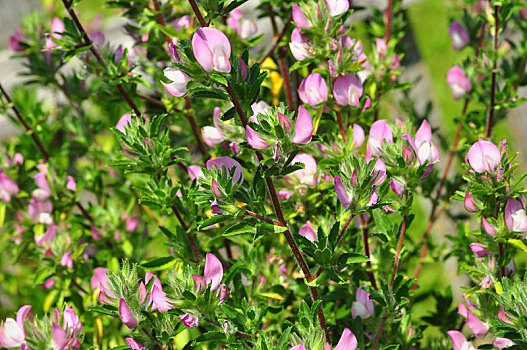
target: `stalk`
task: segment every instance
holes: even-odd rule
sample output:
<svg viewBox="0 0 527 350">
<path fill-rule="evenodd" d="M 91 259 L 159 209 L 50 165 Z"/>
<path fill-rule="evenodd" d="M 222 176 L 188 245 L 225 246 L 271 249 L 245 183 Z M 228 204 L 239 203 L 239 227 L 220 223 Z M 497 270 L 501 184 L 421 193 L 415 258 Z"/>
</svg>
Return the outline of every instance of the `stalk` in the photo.
<svg viewBox="0 0 527 350">
<path fill-rule="evenodd" d="M 498 39 L 499 25 L 499 6 L 495 5 L 494 8 L 494 41 L 493 68 L 491 76 L 491 95 L 490 106 L 486 137 L 490 138 L 493 126 L 493 120 L 495 109 L 495 96 L 496 84 L 497 62 Z"/>
</svg>

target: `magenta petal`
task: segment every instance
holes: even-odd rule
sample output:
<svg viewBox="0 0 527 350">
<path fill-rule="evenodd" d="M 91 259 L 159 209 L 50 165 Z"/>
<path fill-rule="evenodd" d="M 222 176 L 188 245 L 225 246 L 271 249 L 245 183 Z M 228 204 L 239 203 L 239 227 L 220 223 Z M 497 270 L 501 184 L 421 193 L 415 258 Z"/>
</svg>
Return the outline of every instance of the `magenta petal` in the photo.
<svg viewBox="0 0 527 350">
<path fill-rule="evenodd" d="M 338 175 L 334 177 L 335 190 L 336 192 L 339 200 L 342 205 L 343 205 L 345 209 L 348 209 L 352 201 L 352 195 L 351 195 L 347 192 L 345 187 L 340 177 Z"/>
<path fill-rule="evenodd" d="M 298 116 L 296 121 L 294 133 L 292 138 L 292 142 L 298 144 L 307 144 L 311 142 L 313 131 L 313 122 L 311 117 L 309 113 L 305 107 L 299 106 Z"/>
<path fill-rule="evenodd" d="M 263 140 L 257 132 L 252 128 L 248 125 L 245 128 L 247 141 L 253 148 L 260 149 L 264 149 L 270 146 L 270 144 Z"/>
<path fill-rule="evenodd" d="M 474 314 L 470 309 L 467 309 L 467 325 L 476 336 L 478 339 L 483 337 L 487 332 L 489 328 L 476 316 Z"/>
<path fill-rule="evenodd" d="M 347 328 L 345 328 L 337 345 L 334 350 L 356 350 L 357 348 L 357 340 L 354 334 Z"/>
<path fill-rule="evenodd" d="M 403 191 L 404 189 L 404 185 L 398 181 L 393 178 L 391 178 L 390 181 L 390 186 L 393 192 L 400 198 L 402 198 Z"/>
<path fill-rule="evenodd" d="M 24 333 L 25 333 L 25 331 L 24 322 L 26 318 L 32 307 L 31 305 L 25 305 L 21 307 L 20 308 L 17 313 L 16 321 L 17 323 Z"/>
<path fill-rule="evenodd" d="M 279 121 L 279 122 L 283 129 L 287 132 L 289 132 L 291 128 L 291 124 L 288 118 L 283 114 L 279 112 L 277 113 Z"/>
<path fill-rule="evenodd" d="M 457 331 L 448 331 L 447 334 L 450 337 L 453 348 L 453 350 L 460 350 L 464 349 L 462 348 L 465 343 L 467 343 L 467 339 L 466 338 L 461 332 Z"/>
<path fill-rule="evenodd" d="M 193 287 L 196 289 L 197 293 L 203 293 L 206 287 L 205 280 L 201 277 L 196 275 L 192 275 L 193 281 Z"/>
<path fill-rule="evenodd" d="M 511 199 L 509 198 L 505 207 L 505 222 L 508 229 L 511 232 L 527 233 L 527 216 L 524 208 L 521 202 L 515 199 Z"/>
<path fill-rule="evenodd" d="M 308 240 L 312 242 L 317 241 L 317 235 L 315 231 L 311 225 L 309 220 L 299 229 L 298 233 L 302 236 L 308 239 Z"/>
<path fill-rule="evenodd" d="M 232 158 L 227 156 L 225 156 L 212 159 L 208 160 L 206 164 L 207 169 L 212 170 L 215 166 L 217 169 L 221 169 L 223 165 L 231 174 L 233 168 L 235 169 L 232 180 L 233 185 L 239 182 L 239 186 L 243 183 L 244 179 L 244 172 L 241 164 Z"/>
<path fill-rule="evenodd" d="M 359 125 L 355 123 L 353 125 L 353 140 L 354 148 L 358 148 L 359 147 L 363 144 L 365 138 L 365 134 L 363 128 Z"/>
<path fill-rule="evenodd" d="M 472 145 L 468 153 L 468 161 L 471 167 L 478 173 L 482 173 L 486 172 L 493 173 L 496 167 L 500 164 L 501 156 L 498 147 L 491 142 L 480 139 L 480 140 Z"/>
<path fill-rule="evenodd" d="M 306 350 L 303 344 L 299 344 L 295 346 L 290 348 L 289 350 Z"/>
<path fill-rule="evenodd" d="M 484 216 L 482 216 L 482 225 L 486 233 L 493 236 L 497 233 L 496 232 L 495 230 L 489 222 L 488 222 Z"/>
<path fill-rule="evenodd" d="M 312 27 L 312 25 L 308 19 L 305 15 L 301 10 L 297 4 L 292 4 L 292 14 L 293 20 L 297 28 L 304 29 L 308 29 Z"/>
<path fill-rule="evenodd" d="M 450 24 L 449 29 L 449 36 L 451 37 L 452 43 L 453 46 L 455 50 L 459 50 L 464 47 L 470 43 L 470 38 L 468 33 L 464 27 L 458 22 L 454 21 Z"/>
<path fill-rule="evenodd" d="M 119 302 L 119 315 L 123 323 L 130 329 L 134 329 L 138 325 L 138 321 L 136 317 L 133 314 L 125 300 L 122 297 Z"/>
<path fill-rule="evenodd" d="M 217 257 L 210 253 L 206 253 L 206 259 L 204 272 L 204 276 L 206 284 L 211 284 L 211 291 L 216 290 L 220 283 L 223 277 L 223 268 L 221 263 Z"/>
<path fill-rule="evenodd" d="M 178 316 L 182 322 L 185 326 L 191 328 L 197 325 L 198 323 L 198 318 L 188 313 L 186 313 L 186 314 Z"/>
<path fill-rule="evenodd" d="M 352 75 L 344 75 L 336 78 L 333 85 L 333 94 L 336 101 L 339 105 L 344 106 L 350 105 L 353 106 L 359 106 L 359 100 L 363 92 L 363 88 L 362 84 L 358 78 Z"/>
<path fill-rule="evenodd" d="M 418 149 L 425 142 L 431 142 L 432 140 L 432 133 L 431 128 L 429 124 L 426 120 L 424 120 L 415 135 L 415 143 Z"/>
<path fill-rule="evenodd" d="M 471 250 L 475 253 L 478 258 L 491 254 L 491 252 L 485 248 L 482 244 L 476 243 L 471 243 L 470 246 Z"/>
<path fill-rule="evenodd" d="M 511 340 L 507 338 L 500 337 L 496 337 L 494 341 L 493 340 L 493 345 L 499 349 L 500 350 L 504 348 L 507 348 L 512 346 L 516 344 Z"/>
<path fill-rule="evenodd" d="M 108 278 L 106 274 L 106 268 L 100 267 L 98 267 L 94 269 L 94 273 L 90 281 L 90 285 L 92 289 L 96 289 L 100 287 L 101 284 L 105 284 L 108 280 Z"/>
<path fill-rule="evenodd" d="M 132 338 L 125 338 L 125 342 L 133 349 L 131 350 L 144 350 L 148 347 L 144 344 L 140 343 L 134 339 Z"/>
<path fill-rule="evenodd" d="M 460 98 L 466 93 L 472 89 L 471 81 L 470 80 L 460 66 L 454 66 L 448 71 L 447 76 L 447 82 L 451 90 L 454 99 L 458 100 Z"/>
<path fill-rule="evenodd" d="M 167 302 L 171 300 L 170 299 L 166 297 L 166 293 L 163 292 L 161 287 L 155 285 L 152 289 L 151 295 L 152 301 L 157 309 L 162 312 L 165 312 L 171 309 L 175 307 Z"/>
<path fill-rule="evenodd" d="M 66 333 L 57 323 L 53 322 L 52 327 L 52 338 L 55 350 L 64 350 L 68 349 L 68 338 Z"/>
<path fill-rule="evenodd" d="M 479 210 L 475 207 L 474 198 L 470 194 L 468 190 L 467 190 L 465 194 L 464 205 L 467 211 L 475 212 Z"/>
<path fill-rule="evenodd" d="M 383 183 L 386 178 L 386 174 L 387 170 L 385 164 L 381 158 L 378 158 L 375 163 L 374 166 L 373 171 L 373 175 L 371 175 L 375 178 L 374 185 L 378 186 Z"/>
</svg>

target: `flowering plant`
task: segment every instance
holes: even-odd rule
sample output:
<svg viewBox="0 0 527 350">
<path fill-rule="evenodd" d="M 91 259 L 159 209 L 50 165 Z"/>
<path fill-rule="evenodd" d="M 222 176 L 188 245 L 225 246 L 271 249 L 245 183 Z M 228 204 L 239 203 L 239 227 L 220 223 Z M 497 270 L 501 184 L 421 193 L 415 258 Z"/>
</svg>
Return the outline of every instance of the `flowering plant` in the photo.
<svg viewBox="0 0 527 350">
<path fill-rule="evenodd" d="M 403 39 L 409 28 L 401 0 L 388 0 L 386 9 L 371 8 L 375 18 L 361 23 L 352 18 L 363 9 L 347 0 L 274 1 L 218 0 L 105 0 L 113 15 L 126 18 L 123 28 L 133 44 L 109 42 L 95 20 L 88 24 L 82 12 L 87 0 L 48 1 L 45 16 L 29 15 L 8 41 L 29 80 L 9 91 L 1 84 L 0 112 L 21 128 L 21 133 L 3 141 L 0 149 L 1 301 L 0 345 L 5 348 L 40 349 L 310 349 L 521 349 L 527 346 L 526 242 L 527 220 L 523 169 L 510 143 L 501 138 L 508 111 L 526 102 L 518 90 L 526 84 L 527 10 L 520 0 L 460 1 L 444 30 L 458 56 L 441 81 L 450 88 L 449 104 L 461 99 L 453 133 L 415 100 L 415 88 L 404 73 L 410 65 Z M 463 281 L 452 281 L 454 264 Z"/>
</svg>

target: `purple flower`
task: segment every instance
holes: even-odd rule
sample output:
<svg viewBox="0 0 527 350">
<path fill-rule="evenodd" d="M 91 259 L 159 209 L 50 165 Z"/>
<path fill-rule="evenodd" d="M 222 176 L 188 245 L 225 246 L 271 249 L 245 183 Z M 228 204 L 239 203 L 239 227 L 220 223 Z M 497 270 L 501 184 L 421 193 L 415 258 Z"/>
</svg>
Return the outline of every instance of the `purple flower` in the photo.
<svg viewBox="0 0 527 350">
<path fill-rule="evenodd" d="M 53 38 L 57 39 L 61 39 L 62 37 L 61 33 L 63 33 L 65 29 L 65 27 L 63 23 L 59 18 L 55 17 L 52 21 L 51 28 L 51 34 L 49 33 L 45 33 L 46 43 L 46 49 L 53 49 L 58 47 L 58 45 L 51 39 Z"/>
<path fill-rule="evenodd" d="M 292 14 L 293 20 L 297 28 L 302 29 L 308 29 L 312 28 L 312 24 L 311 23 L 302 11 L 297 4 L 292 4 Z"/>
<path fill-rule="evenodd" d="M 465 194 L 464 203 L 464 205 L 467 211 L 474 212 L 478 211 L 477 206 L 476 208 L 475 202 L 473 196 L 469 193 L 468 189 Z"/>
<path fill-rule="evenodd" d="M 382 119 L 375 122 L 371 126 L 367 144 L 366 160 L 369 161 L 375 156 L 381 155 L 381 147 L 384 142 L 389 143 L 393 143 L 393 137 L 391 129 L 388 125 L 386 120 Z"/>
<path fill-rule="evenodd" d="M 198 318 L 188 313 L 186 313 L 186 314 L 178 316 L 184 325 L 191 328 L 197 325 L 198 323 Z"/>
<path fill-rule="evenodd" d="M 317 235 L 314 229 L 311 225 L 309 220 L 299 229 L 298 233 L 302 236 L 306 238 L 310 241 L 312 242 L 317 241 Z"/>
<path fill-rule="evenodd" d="M 192 166 L 188 166 L 187 171 L 191 180 L 193 180 L 197 178 L 203 178 L 203 173 L 201 167 L 197 165 L 190 165 Z"/>
<path fill-rule="evenodd" d="M 17 195 L 19 192 L 19 188 L 15 181 L 13 180 L 4 173 L 0 171 L 0 198 L 4 203 L 8 203 L 10 202 L 11 196 Z"/>
<path fill-rule="evenodd" d="M 122 321 L 129 329 L 133 329 L 137 327 L 138 323 L 137 319 L 134 315 L 126 302 L 122 297 L 119 302 L 119 315 Z"/>
<path fill-rule="evenodd" d="M 306 350 L 303 344 L 299 344 L 295 346 L 290 348 L 289 350 Z"/>
<path fill-rule="evenodd" d="M 385 164 L 381 158 L 378 158 L 375 163 L 374 165 L 373 172 L 373 176 L 375 179 L 373 186 L 378 186 L 383 183 L 386 178 L 386 174 L 387 170 Z"/>
<path fill-rule="evenodd" d="M 240 8 L 236 8 L 230 12 L 226 22 L 231 28 L 235 30 L 238 35 L 241 39 L 245 39 L 256 34 L 258 30 L 256 22 L 254 18 L 243 13 Z"/>
<path fill-rule="evenodd" d="M 185 95 L 186 91 L 186 85 L 189 80 L 192 80 L 188 76 L 179 69 L 174 68 L 170 67 L 164 68 L 164 74 L 166 78 L 172 81 L 169 85 L 161 81 L 161 85 L 162 84 L 166 92 L 176 97 L 181 97 Z"/>
<path fill-rule="evenodd" d="M 239 162 L 228 156 L 224 156 L 213 159 L 207 161 L 206 166 L 207 169 L 212 171 L 215 166 L 219 170 L 224 166 L 228 172 L 231 173 L 232 175 L 232 181 L 233 185 L 239 182 L 240 187 L 244 180 L 244 172 L 242 167 Z M 234 173 L 231 172 L 234 167 Z"/>
<path fill-rule="evenodd" d="M 485 248 L 482 244 L 476 243 L 471 243 L 470 246 L 471 250 L 475 253 L 478 258 L 481 258 L 487 255 L 491 254 L 491 252 Z"/>
<path fill-rule="evenodd" d="M 24 51 L 24 47 L 20 43 L 26 40 L 28 40 L 27 36 L 22 33 L 21 29 L 17 27 L 15 30 L 15 33 L 11 36 L 10 37 L 8 43 L 8 47 L 12 50 L 16 52 L 19 52 Z"/>
<path fill-rule="evenodd" d="M 270 144 L 262 139 L 258 133 L 252 128 L 248 125 L 246 125 L 245 129 L 246 139 L 250 146 L 257 149 L 264 149 L 270 146 Z"/>
<path fill-rule="evenodd" d="M 449 70 L 447 74 L 447 82 L 451 90 L 454 99 L 457 100 L 463 96 L 466 93 L 470 92 L 472 87 L 470 79 L 466 76 L 465 72 L 461 68 L 461 67 L 456 65 Z"/>
<path fill-rule="evenodd" d="M 352 194 L 348 193 L 340 177 L 337 174 L 334 179 L 335 190 L 337 194 L 338 198 L 340 202 L 344 207 L 346 209 L 348 209 L 352 201 Z"/>
<path fill-rule="evenodd" d="M 327 101 L 328 97 L 328 91 L 326 83 L 323 77 L 318 73 L 311 73 L 305 78 L 304 78 L 299 87 L 298 91 L 300 99 L 305 103 L 307 103 L 311 106 L 315 106 Z"/>
<path fill-rule="evenodd" d="M 94 272 L 90 281 L 90 285 L 93 290 L 94 288 L 94 290 L 107 283 L 108 279 L 107 275 L 106 274 L 106 268 L 102 267 L 98 267 L 94 269 Z"/>
<path fill-rule="evenodd" d="M 461 49 L 470 43 L 470 38 L 468 33 L 464 27 L 458 22 L 454 21 L 450 24 L 449 29 L 449 34 L 451 38 L 452 42 L 452 44 L 455 50 L 459 50 Z"/>
<path fill-rule="evenodd" d="M 326 0 L 327 6 L 328 6 L 331 17 L 335 17 L 344 13 L 349 10 L 349 0 Z"/>
<path fill-rule="evenodd" d="M 453 350 L 474 350 L 476 349 L 471 342 L 467 341 L 466 337 L 460 332 L 458 331 L 448 331 L 447 334 L 450 337 L 453 348 Z"/>
<path fill-rule="evenodd" d="M 356 76 L 348 74 L 349 75 L 340 76 L 335 79 L 333 86 L 333 95 L 337 103 L 342 106 L 359 106 L 359 100 L 362 95 L 363 91 L 363 87 L 361 82 Z"/>
<path fill-rule="evenodd" d="M 524 208 L 522 203 L 516 199 L 512 199 L 508 198 L 505 208 L 505 222 L 509 232 L 527 233 L 527 216 Z"/>
<path fill-rule="evenodd" d="M 158 310 L 162 312 L 165 312 L 175 307 L 168 302 L 172 302 L 172 300 L 166 297 L 166 293 L 163 292 L 161 283 L 159 279 L 154 274 L 147 272 L 145 275 L 145 281 L 147 285 L 151 278 L 154 278 L 154 282 L 151 289 L 150 293 L 146 299 L 146 305 L 148 306 L 152 304 L 152 311 Z M 142 289 L 140 286 L 140 298 L 143 302 L 147 293 L 144 283 Z"/>
<path fill-rule="evenodd" d="M 64 329 L 59 326 L 56 322 L 52 322 L 52 334 L 53 348 L 56 350 L 67 350 L 68 348 L 68 344 L 69 340 L 67 335 Z"/>
<path fill-rule="evenodd" d="M 317 163 L 314 157 L 309 154 L 302 153 L 295 156 L 291 162 L 291 164 L 302 163 L 304 164 L 304 169 L 300 169 L 293 172 L 293 175 L 299 180 L 301 184 L 304 184 L 314 186 L 317 184 L 317 179 L 316 175 L 317 171 Z"/>
<path fill-rule="evenodd" d="M 231 53 L 231 45 L 226 35 L 217 29 L 208 27 L 197 29 L 192 39 L 193 52 L 196 59 L 205 71 L 209 73 L 214 70 L 220 72 L 228 73 L 231 69 L 229 58 Z"/>
<path fill-rule="evenodd" d="M 339 341 L 334 350 L 356 350 L 358 345 L 357 340 L 354 334 L 347 328 L 345 328 L 343 332 Z"/>
<path fill-rule="evenodd" d="M 52 205 L 49 200 L 45 200 L 41 201 L 36 198 L 32 198 L 28 206 L 28 213 L 31 219 L 35 223 L 42 223 L 47 225 L 51 225 L 53 223 L 53 219 L 50 215 L 52 211 Z"/>
<path fill-rule="evenodd" d="M 178 31 L 180 31 L 184 29 L 188 29 L 189 28 L 191 23 L 190 20 L 190 16 L 188 15 L 184 15 L 184 16 L 177 18 L 171 22 L 171 25 Z"/>
<path fill-rule="evenodd" d="M 468 159 L 468 162 L 475 172 L 480 173 L 484 173 L 486 172 L 493 173 L 498 165 L 500 164 L 501 156 L 499 151 L 497 147 L 491 142 L 479 139 L 479 141 L 473 144 L 469 150 L 467 155 Z"/>
<path fill-rule="evenodd" d="M 291 36 L 291 40 L 289 45 L 291 52 L 295 58 L 300 61 L 304 60 L 306 57 L 310 56 L 310 48 L 308 42 L 311 41 L 309 38 L 301 34 L 299 30 L 296 27 L 292 32 Z"/>
<path fill-rule="evenodd" d="M 371 294 L 362 289 L 362 286 L 357 289 L 356 297 L 356 301 L 352 302 L 352 318 L 354 319 L 359 316 L 363 319 L 369 318 L 374 315 L 374 305 L 373 300 L 368 299 Z"/>
<path fill-rule="evenodd" d="M 507 348 L 517 344 L 513 342 L 513 341 L 507 338 L 500 337 L 496 337 L 493 342 L 492 344 L 500 350 L 504 348 Z"/>
<path fill-rule="evenodd" d="M 217 257 L 210 253 L 206 253 L 206 259 L 204 273 L 204 278 L 207 285 L 211 284 L 211 292 L 217 289 L 223 277 L 223 268 L 221 263 Z"/>
<path fill-rule="evenodd" d="M 313 131 L 313 121 L 309 113 L 305 107 L 299 106 L 298 114 L 293 135 L 292 142 L 296 144 L 307 144 L 311 142 Z"/>
</svg>

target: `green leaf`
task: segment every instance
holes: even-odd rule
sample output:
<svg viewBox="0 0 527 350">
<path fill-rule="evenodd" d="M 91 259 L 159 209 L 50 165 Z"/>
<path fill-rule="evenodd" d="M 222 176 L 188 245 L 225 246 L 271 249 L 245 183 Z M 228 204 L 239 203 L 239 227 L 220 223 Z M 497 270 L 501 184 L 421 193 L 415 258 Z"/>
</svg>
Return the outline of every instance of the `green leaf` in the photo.
<svg viewBox="0 0 527 350">
<path fill-rule="evenodd" d="M 508 242 L 509 243 L 517 248 L 523 250 L 521 251 L 527 252 L 527 246 L 521 240 L 517 239 L 509 239 Z"/>
<path fill-rule="evenodd" d="M 239 235 L 247 233 L 251 234 L 255 234 L 256 230 L 255 226 L 249 224 L 244 222 L 240 222 L 229 227 L 223 232 L 223 235 L 227 237 Z"/>
<path fill-rule="evenodd" d="M 195 339 L 195 342 L 199 343 L 200 342 L 213 341 L 217 341 L 226 339 L 226 336 L 224 332 L 218 331 L 212 331 L 203 334 L 199 336 L 199 337 Z"/>
<path fill-rule="evenodd" d="M 150 260 L 141 264 L 142 267 L 148 270 L 153 271 L 162 270 L 167 268 L 173 265 L 176 261 L 172 256 L 169 256 L 165 257 L 161 257 Z"/>
<path fill-rule="evenodd" d="M 342 254 L 339 258 L 338 261 L 340 265 L 361 264 L 370 261 L 370 259 L 366 256 L 361 254 L 355 253 L 344 253 L 346 254 Z"/>
<path fill-rule="evenodd" d="M 198 230 L 200 230 L 208 226 L 214 225 L 231 219 L 234 218 L 234 215 L 228 214 L 226 215 L 215 215 L 201 222 L 198 226 Z"/>
<path fill-rule="evenodd" d="M 110 306 L 94 306 L 89 309 L 89 312 L 94 312 L 102 314 L 116 317 L 118 316 L 117 309 L 113 307 L 110 308 Z"/>
</svg>

